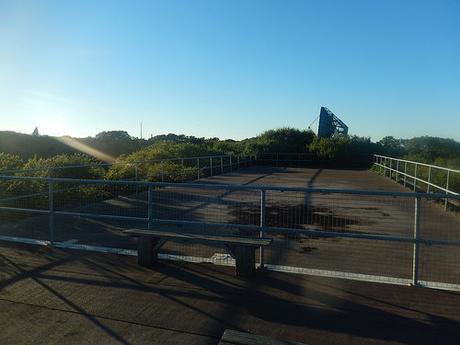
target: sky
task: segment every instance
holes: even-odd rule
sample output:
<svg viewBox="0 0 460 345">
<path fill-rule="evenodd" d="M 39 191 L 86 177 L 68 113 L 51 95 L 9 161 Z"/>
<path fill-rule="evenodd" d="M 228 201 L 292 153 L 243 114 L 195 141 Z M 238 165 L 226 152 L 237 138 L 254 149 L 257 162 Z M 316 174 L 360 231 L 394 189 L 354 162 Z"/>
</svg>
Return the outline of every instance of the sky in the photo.
<svg viewBox="0 0 460 345">
<path fill-rule="evenodd" d="M 92 136 L 104 130 L 124 130 L 136 137 L 140 136 L 140 121 L 143 126 L 143 137 L 169 132 L 198 136 L 240 139 L 257 135 L 265 130 L 286 126 L 305 129 L 318 116 L 321 105 L 328 107 L 350 127 L 350 133 L 378 140 L 387 135 L 403 138 L 428 135 L 460 139 L 460 0 L 416 1 L 340 1 L 252 0 L 82 1 L 0 0 L 0 129 L 29 133 L 37 126 L 41 134 L 53 135 Z"/>
</svg>

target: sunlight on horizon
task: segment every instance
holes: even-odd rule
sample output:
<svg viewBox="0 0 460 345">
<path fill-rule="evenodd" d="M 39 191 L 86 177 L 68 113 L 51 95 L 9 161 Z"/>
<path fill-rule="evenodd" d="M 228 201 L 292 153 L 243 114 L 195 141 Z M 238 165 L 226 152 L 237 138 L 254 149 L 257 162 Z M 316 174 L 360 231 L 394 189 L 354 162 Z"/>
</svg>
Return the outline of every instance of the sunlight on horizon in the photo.
<svg viewBox="0 0 460 345">
<path fill-rule="evenodd" d="M 114 157 L 94 148 L 75 139 L 67 136 L 62 137 L 55 137 L 55 139 L 61 142 L 66 145 L 91 156 L 100 160 L 107 163 L 112 163 L 116 161 L 115 157 Z"/>
</svg>

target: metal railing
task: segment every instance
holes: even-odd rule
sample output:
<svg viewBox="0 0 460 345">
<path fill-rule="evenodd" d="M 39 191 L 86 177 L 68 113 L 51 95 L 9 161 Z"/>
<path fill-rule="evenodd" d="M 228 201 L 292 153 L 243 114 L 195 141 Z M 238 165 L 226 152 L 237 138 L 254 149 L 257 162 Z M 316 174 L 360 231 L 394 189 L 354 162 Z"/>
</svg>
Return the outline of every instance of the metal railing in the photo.
<svg viewBox="0 0 460 345">
<path fill-rule="evenodd" d="M 13 169 L 0 171 L 0 175 L 13 176 L 17 175 L 24 176 L 34 176 L 37 172 L 39 176 L 56 177 L 61 171 L 66 171 L 71 175 L 71 169 L 94 168 L 101 169 L 105 172 L 114 167 L 126 167 L 131 168 L 131 177 L 126 179 L 132 179 L 137 181 L 143 179 L 157 179 L 165 183 L 165 177 L 167 173 L 164 169 L 168 163 L 174 164 L 180 166 L 180 170 L 178 176 L 184 176 L 183 172 L 188 168 L 194 168 L 195 172 L 191 179 L 197 179 L 239 169 L 241 167 L 247 167 L 257 159 L 254 155 L 233 155 L 215 155 L 160 159 L 129 162 L 101 163 L 60 166 L 31 169 Z M 158 164 L 160 170 L 156 175 L 142 174 L 142 170 Z M 71 178 L 73 176 L 65 176 Z"/>
<path fill-rule="evenodd" d="M 273 237 L 274 243 L 269 249 L 259 251 L 259 265 L 267 269 L 400 284 L 409 284 L 460 290 L 460 220 L 438 213 L 438 207 L 432 200 L 441 199 L 460 200 L 458 195 L 438 193 L 396 192 L 281 187 L 251 185 L 237 185 L 65 179 L 10 176 L 0 176 L 0 190 L 22 186 L 17 194 L 26 193 L 31 188 L 38 188 L 47 195 L 38 197 L 31 195 L 31 200 L 0 198 L 0 240 L 33 241 L 68 248 L 110 248 L 118 251 L 133 250 L 133 243 L 121 234 L 122 229 L 135 226 L 147 228 L 153 222 L 201 225 L 204 232 L 209 225 L 221 227 L 222 233 L 237 233 L 247 236 Z M 163 255 L 170 258 L 229 264 L 232 259 L 206 246 L 187 246 L 172 244 Z"/>
<path fill-rule="evenodd" d="M 286 165 L 293 165 L 291 164 L 299 165 L 303 165 L 314 162 L 318 159 L 314 154 L 308 153 L 298 153 L 276 152 L 270 152 L 268 153 L 261 153 L 257 155 L 256 159 L 258 163 L 267 163 L 275 166 Z"/>
<path fill-rule="evenodd" d="M 428 193 L 434 191 L 456 196 L 460 195 L 454 188 L 460 188 L 460 170 L 457 170 L 439 166 L 385 156 L 374 154 L 374 165 L 379 167 L 381 175 L 392 179 L 406 187 L 410 188 L 414 191 L 426 191 Z M 448 197 L 444 201 L 444 206 L 447 211 L 449 205 Z"/>
</svg>

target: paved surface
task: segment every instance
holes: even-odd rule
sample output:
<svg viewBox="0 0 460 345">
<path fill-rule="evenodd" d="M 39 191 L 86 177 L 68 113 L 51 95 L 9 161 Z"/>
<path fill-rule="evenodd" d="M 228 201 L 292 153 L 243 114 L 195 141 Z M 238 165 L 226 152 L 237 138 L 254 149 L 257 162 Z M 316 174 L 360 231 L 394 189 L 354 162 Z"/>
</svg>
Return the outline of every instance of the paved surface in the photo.
<svg viewBox="0 0 460 345">
<path fill-rule="evenodd" d="M 299 341 L 312 345 L 325 344 L 458 344 L 460 333 L 460 294 L 435 290 L 270 272 L 261 273 L 253 280 L 236 279 L 231 268 L 212 265 L 162 262 L 153 270 L 140 268 L 133 257 L 54 249 L 45 247 L 0 243 L 0 344 L 206 344 L 216 344 L 225 329 L 231 329 L 269 336 L 282 340 Z"/>
</svg>

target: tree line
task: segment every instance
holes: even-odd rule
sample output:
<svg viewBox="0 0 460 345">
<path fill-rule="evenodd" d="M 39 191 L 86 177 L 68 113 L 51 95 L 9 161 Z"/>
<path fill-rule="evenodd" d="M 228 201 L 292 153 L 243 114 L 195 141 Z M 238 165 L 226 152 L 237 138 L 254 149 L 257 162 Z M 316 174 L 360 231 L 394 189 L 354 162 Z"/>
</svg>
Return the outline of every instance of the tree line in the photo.
<svg viewBox="0 0 460 345">
<path fill-rule="evenodd" d="M 377 142 L 373 142 L 370 138 L 355 136 L 339 136 L 331 138 L 319 138 L 311 131 L 286 127 L 266 131 L 257 136 L 241 140 L 221 140 L 217 138 L 202 138 L 191 136 L 172 134 L 160 135 L 147 139 L 132 138 L 126 131 L 102 132 L 93 137 L 75 139 L 87 145 L 117 158 L 114 166 L 110 169 L 82 167 L 71 173 L 74 178 L 125 178 L 133 172 L 130 163 L 141 161 L 198 156 L 228 154 L 241 155 L 261 155 L 265 153 L 309 153 L 318 163 L 341 167 L 354 166 L 368 167 L 373 153 L 397 157 L 454 168 L 460 168 L 460 143 L 451 139 L 424 136 L 410 139 L 398 139 L 388 136 Z M 47 176 L 68 177 L 71 172 L 64 169 L 52 171 L 52 167 L 61 167 L 75 165 L 93 166 L 101 162 L 70 147 L 53 137 L 28 135 L 11 132 L 0 132 L 0 171 L 19 169 L 29 170 L 31 176 Z"/>
</svg>

